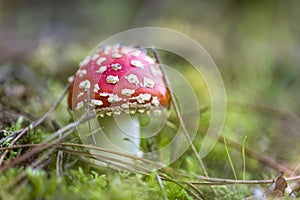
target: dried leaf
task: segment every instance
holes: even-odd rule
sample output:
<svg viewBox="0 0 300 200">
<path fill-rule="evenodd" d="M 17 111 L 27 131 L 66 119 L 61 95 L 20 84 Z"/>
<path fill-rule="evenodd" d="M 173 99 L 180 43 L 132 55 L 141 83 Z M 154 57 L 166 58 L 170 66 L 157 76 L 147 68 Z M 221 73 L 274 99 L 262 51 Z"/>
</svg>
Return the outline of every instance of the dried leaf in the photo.
<svg viewBox="0 0 300 200">
<path fill-rule="evenodd" d="M 284 193 L 285 189 L 286 189 L 288 184 L 287 183 L 287 182 L 283 177 L 281 174 L 276 180 L 275 183 L 275 187 L 273 191 L 275 192 L 278 191 L 282 193 Z"/>
<path fill-rule="evenodd" d="M 273 181 L 273 182 L 271 186 L 267 192 L 265 194 L 266 197 L 283 197 L 285 194 L 286 189 L 288 188 L 288 184 L 284 177 L 283 176 L 282 172 L 277 179 Z"/>
</svg>

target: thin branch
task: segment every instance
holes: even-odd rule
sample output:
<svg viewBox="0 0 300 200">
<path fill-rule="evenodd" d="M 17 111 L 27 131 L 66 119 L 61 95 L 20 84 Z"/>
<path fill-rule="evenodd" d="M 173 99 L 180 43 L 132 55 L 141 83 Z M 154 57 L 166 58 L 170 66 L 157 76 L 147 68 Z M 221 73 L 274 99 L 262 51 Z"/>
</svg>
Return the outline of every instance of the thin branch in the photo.
<svg viewBox="0 0 300 200">
<path fill-rule="evenodd" d="M 152 50 L 157 61 L 160 65 L 160 66 L 159 66 L 163 74 L 163 78 L 164 78 L 170 97 L 171 101 L 175 111 L 177 117 L 182 128 L 184 134 L 196 157 L 206 177 L 207 176 L 208 178 L 208 174 L 207 172 L 204 164 L 197 150 L 192 141 L 186 128 L 182 118 L 179 110 L 180 110 L 175 100 L 175 98 L 173 94 L 170 89 L 171 85 L 169 80 L 165 72 L 161 66 L 162 63 L 161 59 L 156 49 L 152 48 Z"/>
<path fill-rule="evenodd" d="M 89 90 L 86 91 L 87 99 L 87 112 L 89 116 L 90 113 L 90 106 L 91 98 Z M 88 123 L 89 131 L 92 132 L 92 126 L 90 120 L 88 120 Z M 94 145 L 96 145 L 96 141 L 95 136 L 96 135 L 92 134 L 92 138 Z"/>
<path fill-rule="evenodd" d="M 162 170 L 166 173 L 170 173 L 171 174 L 175 171 L 170 169 L 157 162 L 143 158 L 142 158 L 121 152 L 107 149 L 105 148 L 98 147 L 91 145 L 87 145 L 72 143 L 62 143 L 59 145 L 64 146 L 78 147 L 82 148 L 91 149 L 102 152 L 114 154 L 120 156 L 121 156 L 139 161 L 144 162 L 143 166 L 144 165 L 147 164 L 148 167 L 150 165 L 158 169 Z M 149 171 L 149 168 L 146 169 Z M 180 174 L 175 174 L 178 175 Z M 140 164 L 142 164 L 141 162 Z"/>
<path fill-rule="evenodd" d="M 182 118 L 179 110 L 180 110 L 177 104 L 174 96 L 170 88 L 171 85 L 169 80 L 164 70 L 161 66 L 162 62 L 160 57 L 156 49 L 152 48 L 152 50 L 157 61 L 160 64 L 159 67 L 161 70 L 169 93 L 172 104 L 174 108 L 175 112 L 183 131 L 184 135 L 185 136 L 195 155 L 201 167 L 203 172 L 206 177 L 209 177 L 205 166 L 201 158 L 189 135 L 188 131 L 185 126 L 184 122 Z M 215 190 L 211 186 L 212 191 L 216 194 L 217 194 Z"/>
<path fill-rule="evenodd" d="M 156 172 L 155 171 L 155 175 L 159 186 L 162 192 L 164 200 L 168 200 L 168 199 L 164 186 L 162 181 L 158 173 Z"/>
<path fill-rule="evenodd" d="M 63 99 L 68 92 L 70 87 L 70 83 L 68 83 L 64 89 L 61 95 L 58 99 L 49 110 L 45 115 L 38 120 L 32 124 L 32 128 L 34 128 L 41 124 L 44 120 L 45 122 L 45 119 L 47 119 L 49 115 L 53 112 Z"/>
<path fill-rule="evenodd" d="M 202 180 L 202 182 L 198 181 L 188 181 L 194 184 L 201 184 L 206 185 L 210 183 L 217 183 L 217 185 L 234 184 L 268 184 L 273 182 L 273 179 L 265 180 L 240 180 L 228 179 L 216 178 L 208 177 L 210 178 L 203 177 L 199 177 L 200 180 Z M 297 176 L 296 176 L 285 178 L 286 181 L 295 181 L 300 180 L 300 175 L 299 175 Z"/>
<path fill-rule="evenodd" d="M 300 168 L 300 163 L 298 163 L 295 168 L 294 168 L 292 172 L 293 172 L 294 175 Z"/>
<path fill-rule="evenodd" d="M 20 145 L 16 145 L 8 147 L 0 147 L 0 151 L 10 150 L 20 148 L 26 148 L 40 146 L 43 144 L 22 144 Z"/>
<path fill-rule="evenodd" d="M 121 170 L 126 171 L 132 173 L 141 174 L 147 176 L 149 176 L 149 173 L 147 172 L 134 170 L 134 169 L 127 168 L 125 167 L 127 166 L 118 164 L 115 162 L 109 162 L 107 159 L 105 163 L 103 160 L 100 161 L 106 164 L 106 166 L 97 164 L 97 162 L 90 160 L 93 159 L 99 162 L 98 158 L 88 153 L 86 153 L 82 155 L 80 151 L 74 152 L 75 151 L 71 152 L 70 152 L 70 154 L 79 156 L 80 159 L 91 166 L 97 168 L 101 168 L 106 169 L 108 168 L 119 171 Z M 69 150 L 68 148 L 66 152 L 68 152 L 69 154 L 68 150 Z"/>
<path fill-rule="evenodd" d="M 65 148 L 60 149 L 71 154 L 78 155 L 94 159 L 97 161 L 101 161 L 102 162 L 110 165 L 121 166 L 125 169 L 128 169 L 123 167 L 129 166 L 132 171 L 136 173 L 142 173 L 148 171 L 148 169 L 139 165 L 136 165 L 136 164 L 129 161 L 125 161 L 121 159 L 111 157 L 98 154 L 97 155 L 83 152 L 71 149 Z"/>
</svg>

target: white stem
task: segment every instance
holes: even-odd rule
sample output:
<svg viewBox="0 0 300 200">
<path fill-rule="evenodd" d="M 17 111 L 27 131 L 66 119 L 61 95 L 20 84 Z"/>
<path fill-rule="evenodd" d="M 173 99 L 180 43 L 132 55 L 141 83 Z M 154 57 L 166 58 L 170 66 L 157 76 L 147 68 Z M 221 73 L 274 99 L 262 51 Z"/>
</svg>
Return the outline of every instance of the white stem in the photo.
<svg viewBox="0 0 300 200">
<path fill-rule="evenodd" d="M 120 114 L 122 115 L 118 115 L 110 117 L 106 116 L 107 117 L 98 117 L 98 121 L 101 128 L 94 136 L 96 144 L 94 145 L 96 146 L 124 153 L 141 157 L 142 155 L 140 148 L 140 128 L 138 119 L 129 115 L 125 114 Z M 100 153 L 103 155 L 115 158 L 120 159 L 127 162 L 132 162 L 132 159 L 108 153 Z M 95 152 L 90 152 L 93 153 Z"/>
</svg>

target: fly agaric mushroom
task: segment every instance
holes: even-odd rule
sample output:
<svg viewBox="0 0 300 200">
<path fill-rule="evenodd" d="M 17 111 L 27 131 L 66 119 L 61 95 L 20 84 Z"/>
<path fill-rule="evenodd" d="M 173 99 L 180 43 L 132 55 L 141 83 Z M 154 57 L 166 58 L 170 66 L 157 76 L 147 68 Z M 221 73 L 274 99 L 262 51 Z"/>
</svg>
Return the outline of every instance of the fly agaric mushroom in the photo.
<svg viewBox="0 0 300 200">
<path fill-rule="evenodd" d="M 132 47 L 116 45 L 114 46 L 107 46 L 98 50 L 95 54 L 87 56 L 80 64 L 80 67 L 73 79 L 69 93 L 68 100 L 69 106 L 73 111 L 94 109 L 96 111 L 99 123 L 103 132 L 94 134 L 94 145 L 112 150 L 117 150 L 134 155 L 141 156 L 140 145 L 140 128 L 137 113 L 139 113 L 159 115 L 166 110 L 169 104 L 169 94 L 161 71 L 157 63 L 143 51 Z M 118 116 L 117 123 L 114 116 Z"/>
</svg>

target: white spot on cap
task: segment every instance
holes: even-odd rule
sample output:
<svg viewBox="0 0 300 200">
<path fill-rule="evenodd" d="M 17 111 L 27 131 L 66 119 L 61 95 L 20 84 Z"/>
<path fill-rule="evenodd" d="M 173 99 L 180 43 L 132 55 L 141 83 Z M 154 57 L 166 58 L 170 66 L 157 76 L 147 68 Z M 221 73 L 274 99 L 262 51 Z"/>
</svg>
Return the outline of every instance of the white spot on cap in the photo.
<svg viewBox="0 0 300 200">
<path fill-rule="evenodd" d="M 113 103 L 114 103 L 118 102 L 122 100 L 123 99 L 117 96 L 119 95 L 115 94 L 111 94 L 110 96 L 109 94 L 108 102 Z"/>
<path fill-rule="evenodd" d="M 139 57 L 141 52 L 139 51 L 135 51 L 131 54 L 134 55 L 132 56 Z"/>
<path fill-rule="evenodd" d="M 134 83 L 132 84 L 138 85 L 139 83 L 138 77 L 134 74 L 130 74 L 126 77 L 124 78 L 127 79 L 129 83 Z"/>
<path fill-rule="evenodd" d="M 116 44 L 112 46 L 112 47 L 114 51 L 119 50 L 119 48 L 122 46 L 120 44 Z"/>
<path fill-rule="evenodd" d="M 82 92 L 81 92 L 77 95 L 77 99 L 78 99 L 85 94 Z"/>
<path fill-rule="evenodd" d="M 151 103 L 153 104 L 151 105 L 158 106 L 160 103 L 157 97 L 155 95 L 152 99 Z"/>
<path fill-rule="evenodd" d="M 122 56 L 122 54 L 120 54 L 116 52 L 112 54 L 112 58 L 121 58 Z"/>
<path fill-rule="evenodd" d="M 125 89 L 127 88 L 121 90 L 121 94 L 126 96 L 130 96 L 135 93 L 135 90 L 131 89 Z"/>
<path fill-rule="evenodd" d="M 80 77 L 82 77 L 87 74 L 87 70 L 84 69 L 82 70 L 79 69 L 77 72 L 77 75 Z"/>
<path fill-rule="evenodd" d="M 145 103 L 145 102 L 150 100 L 151 96 L 151 94 L 146 93 L 144 94 L 139 94 L 136 98 L 137 102 L 141 104 Z"/>
<path fill-rule="evenodd" d="M 149 88 L 153 88 L 155 83 L 154 82 L 152 79 L 145 77 L 143 78 L 144 86 Z"/>
<path fill-rule="evenodd" d="M 126 47 L 128 46 L 123 46 L 121 49 L 121 53 L 127 54 L 133 51 L 131 50 L 133 49 Z"/>
<path fill-rule="evenodd" d="M 131 60 L 130 64 L 133 66 L 143 69 L 144 67 L 144 65 L 141 61 L 137 60 Z"/>
<path fill-rule="evenodd" d="M 84 102 L 82 101 L 80 102 L 78 102 L 75 108 L 76 112 L 77 111 L 84 107 Z"/>
<path fill-rule="evenodd" d="M 92 56 L 92 60 L 96 60 L 101 56 L 99 54 L 95 54 Z"/>
<path fill-rule="evenodd" d="M 121 64 L 117 63 L 113 63 L 112 65 L 111 63 L 111 68 L 116 71 L 121 69 L 122 68 Z"/>
<path fill-rule="evenodd" d="M 147 56 L 143 59 L 150 64 L 154 64 L 155 62 L 151 57 Z"/>
<path fill-rule="evenodd" d="M 106 92 L 101 92 L 99 95 L 103 97 L 109 96 L 111 94 Z"/>
<path fill-rule="evenodd" d="M 106 82 L 112 84 L 116 84 L 119 80 L 118 76 L 109 75 L 108 77 L 107 75 Z"/>
<path fill-rule="evenodd" d="M 112 47 L 111 46 L 107 46 L 104 48 L 104 52 L 102 52 L 106 55 L 109 54 L 110 50 L 111 52 Z"/>
<path fill-rule="evenodd" d="M 74 80 L 74 76 L 70 76 L 69 78 L 68 76 L 68 82 L 72 82 Z"/>
<path fill-rule="evenodd" d="M 102 62 L 106 61 L 106 57 L 100 57 L 96 62 L 97 65 L 101 65 Z"/>
<path fill-rule="evenodd" d="M 89 80 L 85 80 L 79 83 L 79 88 L 81 89 L 85 89 L 86 90 L 90 89 L 90 87 L 91 85 Z"/>
<path fill-rule="evenodd" d="M 103 105 L 103 102 L 100 100 L 92 99 L 91 102 L 92 105 L 99 106 Z"/>
<path fill-rule="evenodd" d="M 99 93 L 97 92 L 101 89 L 100 88 L 98 84 L 97 82 L 94 86 L 94 90 L 92 90 L 96 93 Z"/>
<path fill-rule="evenodd" d="M 90 62 L 91 58 L 92 57 L 89 56 L 85 57 L 85 59 L 80 63 L 80 67 L 84 66 Z"/>
<path fill-rule="evenodd" d="M 162 74 L 161 70 L 154 66 L 152 66 L 150 67 L 151 73 L 152 73 L 154 77 L 156 77 L 160 75 L 162 75 Z"/>
<path fill-rule="evenodd" d="M 101 74 L 102 73 L 106 71 L 107 69 L 107 67 L 105 66 L 101 66 L 96 72 Z"/>
</svg>

